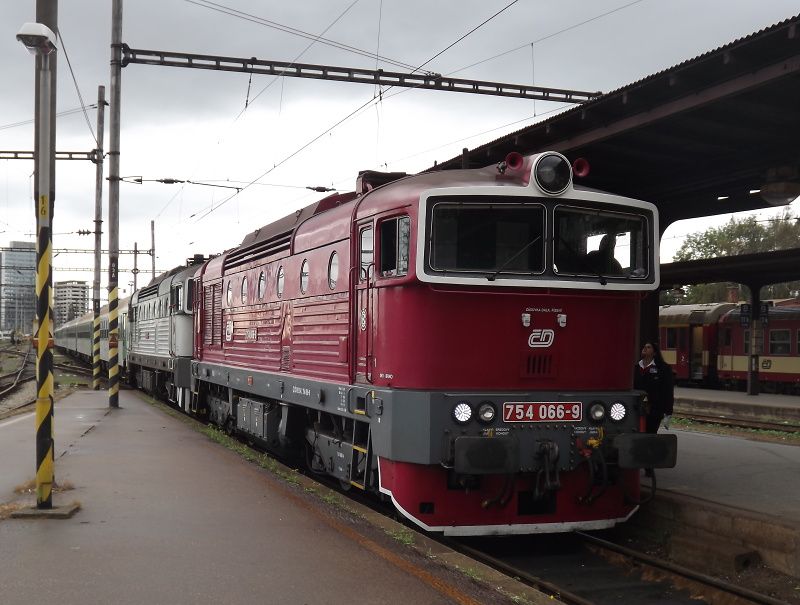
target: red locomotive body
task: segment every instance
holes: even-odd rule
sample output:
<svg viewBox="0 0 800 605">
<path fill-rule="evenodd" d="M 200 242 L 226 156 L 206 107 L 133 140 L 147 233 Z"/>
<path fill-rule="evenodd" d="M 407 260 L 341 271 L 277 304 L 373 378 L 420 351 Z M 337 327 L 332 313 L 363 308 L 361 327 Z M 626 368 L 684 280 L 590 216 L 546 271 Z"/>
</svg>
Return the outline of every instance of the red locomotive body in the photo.
<svg viewBox="0 0 800 605">
<path fill-rule="evenodd" d="M 675 437 L 640 433 L 639 394 L 631 390 L 641 292 L 658 288 L 657 213 L 651 204 L 574 187 L 568 162 L 556 153 L 523 158 L 514 154 L 498 167 L 417 175 L 364 173 L 354 194 L 332 196 L 247 236 L 240 246 L 205 264 L 195 275 L 192 408 L 231 431 L 241 431 L 270 450 L 304 450 L 310 468 L 339 478 L 343 485 L 386 494 L 405 515 L 424 528 L 454 534 L 517 533 L 607 527 L 628 517 L 637 507 L 640 468 L 674 466 Z"/>
</svg>

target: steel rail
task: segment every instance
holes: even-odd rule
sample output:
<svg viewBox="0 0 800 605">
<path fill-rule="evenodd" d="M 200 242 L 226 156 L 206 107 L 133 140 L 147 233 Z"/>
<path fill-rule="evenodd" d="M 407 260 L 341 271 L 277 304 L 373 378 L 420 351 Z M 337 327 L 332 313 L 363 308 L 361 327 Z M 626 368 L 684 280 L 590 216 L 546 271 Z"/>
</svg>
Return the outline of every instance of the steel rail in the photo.
<svg viewBox="0 0 800 605">
<path fill-rule="evenodd" d="M 750 602 L 765 605 L 786 605 L 785 602 L 771 597 L 692 570 L 674 563 L 651 556 L 597 537 L 583 532 L 574 532 L 587 542 L 597 547 L 611 551 L 634 560 L 638 562 L 699 583 L 738 597 L 746 599 Z"/>
<path fill-rule="evenodd" d="M 674 417 L 703 423 L 750 429 L 770 430 L 791 433 L 796 433 L 800 432 L 800 425 L 760 420 L 755 420 L 698 414 L 676 413 Z"/>
</svg>

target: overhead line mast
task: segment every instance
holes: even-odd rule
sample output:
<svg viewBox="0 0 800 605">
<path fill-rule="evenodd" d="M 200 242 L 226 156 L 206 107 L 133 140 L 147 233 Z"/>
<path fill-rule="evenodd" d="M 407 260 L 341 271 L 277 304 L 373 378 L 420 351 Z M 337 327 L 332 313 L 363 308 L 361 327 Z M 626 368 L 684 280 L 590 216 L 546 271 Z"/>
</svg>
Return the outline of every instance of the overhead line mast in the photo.
<svg viewBox="0 0 800 605">
<path fill-rule="evenodd" d="M 139 49 L 134 49 L 123 43 L 122 48 L 122 68 L 132 64 L 139 64 L 246 73 L 350 82 L 386 86 L 392 86 L 540 100 L 571 103 L 584 103 L 599 97 L 602 93 L 553 88 L 449 77 L 438 74 L 422 73 L 418 74 L 325 65 L 282 62 L 252 58 L 243 58 Z"/>
</svg>

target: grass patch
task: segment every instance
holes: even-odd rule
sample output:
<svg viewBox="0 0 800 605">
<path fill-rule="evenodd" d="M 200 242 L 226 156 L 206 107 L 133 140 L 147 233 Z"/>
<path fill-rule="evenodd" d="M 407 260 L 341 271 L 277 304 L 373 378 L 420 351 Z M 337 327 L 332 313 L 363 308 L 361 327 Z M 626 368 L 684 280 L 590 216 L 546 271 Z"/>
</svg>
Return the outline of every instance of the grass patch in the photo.
<svg viewBox="0 0 800 605">
<path fill-rule="evenodd" d="M 481 583 L 481 578 L 477 571 L 471 568 L 464 568 L 457 566 L 455 566 L 457 570 L 475 582 Z"/>
<path fill-rule="evenodd" d="M 414 545 L 414 534 L 410 530 L 404 529 L 385 529 L 384 532 L 395 540 L 407 546 Z"/>
</svg>

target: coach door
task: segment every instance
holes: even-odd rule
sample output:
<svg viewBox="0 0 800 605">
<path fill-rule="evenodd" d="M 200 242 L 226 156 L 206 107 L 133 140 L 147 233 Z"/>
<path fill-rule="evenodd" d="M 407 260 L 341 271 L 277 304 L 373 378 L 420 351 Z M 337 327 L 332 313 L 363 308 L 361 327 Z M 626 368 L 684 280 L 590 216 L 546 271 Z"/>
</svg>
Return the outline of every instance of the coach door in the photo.
<svg viewBox="0 0 800 605">
<path fill-rule="evenodd" d="M 358 225 L 358 248 L 356 284 L 356 315 L 353 329 L 357 332 L 355 362 L 356 380 L 362 382 L 372 382 L 373 356 L 373 348 L 374 310 L 373 306 L 374 254 L 374 231 L 371 220 Z"/>
<path fill-rule="evenodd" d="M 689 376 L 690 380 L 702 380 L 704 377 L 704 332 L 705 310 L 691 311 L 689 318 L 690 330 L 690 350 L 689 354 L 690 364 Z"/>
</svg>

